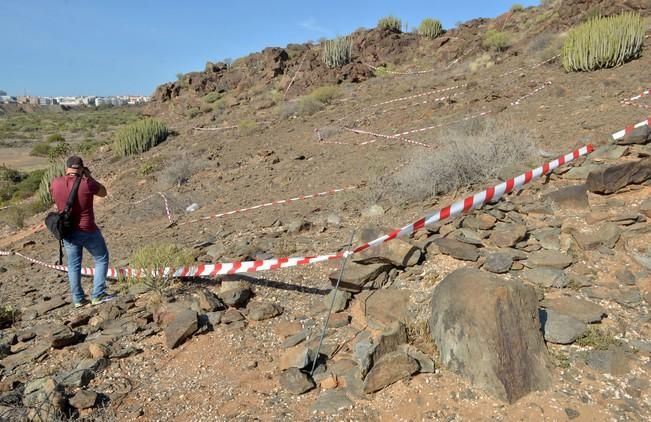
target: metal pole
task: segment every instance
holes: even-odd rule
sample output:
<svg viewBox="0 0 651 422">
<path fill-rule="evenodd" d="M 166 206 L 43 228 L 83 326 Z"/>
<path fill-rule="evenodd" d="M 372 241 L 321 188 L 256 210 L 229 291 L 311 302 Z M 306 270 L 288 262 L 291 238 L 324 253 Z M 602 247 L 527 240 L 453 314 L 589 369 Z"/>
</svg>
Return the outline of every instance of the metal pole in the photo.
<svg viewBox="0 0 651 422">
<path fill-rule="evenodd" d="M 313 376 L 319 356 L 321 346 L 326 333 L 327 327 L 332 311 L 335 302 L 339 284 L 343 275 L 344 269 L 348 259 L 350 250 L 352 246 L 356 230 L 353 230 L 350 240 L 347 246 L 347 251 L 342 262 L 339 275 L 337 281 L 333 290 L 334 292 L 333 296 L 325 322 L 322 331 L 314 360 L 313 361 L 312 367 L 310 372 L 310 376 Z"/>
</svg>

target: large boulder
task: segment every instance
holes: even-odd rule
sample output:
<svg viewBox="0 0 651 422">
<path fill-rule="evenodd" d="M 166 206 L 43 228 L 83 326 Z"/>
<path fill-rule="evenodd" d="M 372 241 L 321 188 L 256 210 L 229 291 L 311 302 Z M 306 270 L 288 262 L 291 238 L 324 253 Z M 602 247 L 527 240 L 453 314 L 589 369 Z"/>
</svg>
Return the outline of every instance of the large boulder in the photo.
<svg viewBox="0 0 651 422">
<path fill-rule="evenodd" d="M 550 362 L 540 329 L 537 295 L 533 287 L 528 286 L 474 269 L 462 268 L 451 273 L 435 288 L 431 304 L 430 328 L 432 337 L 438 348 L 443 365 L 470 380 L 474 385 L 507 402 L 512 403 L 531 392 L 549 388 L 551 384 Z"/>
<path fill-rule="evenodd" d="M 591 172 L 587 178 L 586 184 L 590 192 L 601 194 L 611 194 L 631 184 L 639 184 L 651 179 L 651 156 L 641 160 L 628 162 Z"/>
</svg>

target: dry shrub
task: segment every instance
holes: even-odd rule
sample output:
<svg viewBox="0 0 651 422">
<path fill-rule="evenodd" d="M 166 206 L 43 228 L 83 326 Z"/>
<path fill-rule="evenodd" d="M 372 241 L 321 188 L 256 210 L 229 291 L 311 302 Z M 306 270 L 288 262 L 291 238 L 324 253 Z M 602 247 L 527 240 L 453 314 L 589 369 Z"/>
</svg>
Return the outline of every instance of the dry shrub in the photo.
<svg viewBox="0 0 651 422">
<path fill-rule="evenodd" d="M 478 71 L 491 68 L 495 65 L 494 61 L 492 59 L 491 55 L 487 53 L 484 53 L 478 57 L 468 64 L 468 68 L 472 74 Z"/>
<path fill-rule="evenodd" d="M 394 174 L 379 177 L 370 183 L 370 190 L 375 200 L 382 200 L 394 204 L 399 204 L 429 201 L 434 197 L 494 181 L 502 170 L 520 164 L 532 164 L 536 155 L 536 149 L 526 129 L 516 127 L 507 123 L 499 123 L 491 120 L 483 121 L 475 121 L 467 125 L 450 130 L 439 138 L 438 147 L 428 150 L 415 150 L 408 164 Z"/>
<path fill-rule="evenodd" d="M 543 61 L 550 59 L 556 55 L 560 54 L 566 34 L 562 34 L 542 33 L 534 38 L 530 43 L 527 48 L 528 53 L 535 56 L 537 60 Z"/>
</svg>

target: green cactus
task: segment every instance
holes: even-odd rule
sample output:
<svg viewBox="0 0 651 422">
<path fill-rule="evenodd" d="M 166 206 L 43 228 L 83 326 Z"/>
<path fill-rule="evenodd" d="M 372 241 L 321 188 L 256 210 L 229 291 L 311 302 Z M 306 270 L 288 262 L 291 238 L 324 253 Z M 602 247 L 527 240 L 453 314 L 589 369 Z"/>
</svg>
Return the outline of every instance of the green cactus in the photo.
<svg viewBox="0 0 651 422">
<path fill-rule="evenodd" d="M 418 28 L 418 34 L 425 37 L 433 39 L 439 37 L 443 32 L 442 25 L 440 21 L 436 19 L 426 18 L 420 24 Z"/>
<path fill-rule="evenodd" d="M 325 41 L 323 47 L 323 62 L 330 68 L 338 68 L 350 62 L 352 58 L 352 39 L 349 37 L 337 37 L 336 39 Z"/>
<path fill-rule="evenodd" d="M 571 30 L 566 39 L 561 52 L 562 56 L 562 64 L 566 71 L 591 71 L 604 68 L 616 67 L 639 56 L 643 45 L 645 32 L 644 21 L 638 13 L 628 12 L 620 15 L 608 17 L 595 17 Z"/>
<path fill-rule="evenodd" d="M 400 31 L 402 27 L 402 23 L 400 19 L 394 16 L 388 16 L 381 18 L 378 22 L 378 27 L 382 29 L 388 29 L 393 30 Z"/>
<path fill-rule="evenodd" d="M 50 184 L 53 178 L 61 176 L 65 174 L 65 166 L 62 160 L 58 160 L 60 161 L 52 162 L 50 165 L 45 171 L 42 176 L 38 190 L 38 197 L 41 203 L 46 207 L 51 205 L 53 201 L 51 196 L 50 189 Z"/>
<path fill-rule="evenodd" d="M 116 137 L 114 145 L 115 152 L 120 156 L 125 156 L 137 154 L 144 152 L 164 141 L 167 137 L 169 133 L 168 129 L 162 122 L 152 119 L 143 119 L 129 124 L 119 129 L 116 133 Z"/>
</svg>

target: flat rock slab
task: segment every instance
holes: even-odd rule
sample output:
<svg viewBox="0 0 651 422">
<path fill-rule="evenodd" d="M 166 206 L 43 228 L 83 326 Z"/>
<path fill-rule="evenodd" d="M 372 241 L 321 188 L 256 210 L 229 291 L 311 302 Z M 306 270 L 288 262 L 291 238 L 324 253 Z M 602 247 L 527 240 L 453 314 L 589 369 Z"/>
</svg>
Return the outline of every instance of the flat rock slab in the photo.
<svg viewBox="0 0 651 422">
<path fill-rule="evenodd" d="M 368 394 L 376 392 L 400 380 L 408 377 L 419 371 L 419 365 L 417 361 L 404 352 L 396 351 L 383 356 L 379 361 L 375 363 L 366 377 L 364 383 L 364 392 Z"/>
<path fill-rule="evenodd" d="M 80 337 L 72 330 L 67 326 L 61 324 L 52 326 L 50 330 L 45 337 L 45 340 L 49 343 L 51 348 L 61 348 L 77 343 Z"/>
<path fill-rule="evenodd" d="M 348 409 L 353 407 L 353 402 L 343 390 L 326 390 L 321 393 L 315 401 L 312 407 L 312 411 L 316 413 L 324 413 L 331 416 L 342 410 Z"/>
<path fill-rule="evenodd" d="M 622 145 L 645 144 L 651 141 L 651 128 L 647 125 L 636 128 L 634 128 L 631 132 L 627 133 L 624 137 L 616 141 L 617 145 Z"/>
<path fill-rule="evenodd" d="M 572 235 L 582 250 L 595 250 L 602 246 L 611 249 L 615 246 L 621 235 L 621 230 L 615 223 L 605 223 L 591 230 L 585 231 L 572 230 Z"/>
<path fill-rule="evenodd" d="M 198 313 L 192 310 L 188 309 L 176 315 L 178 316 L 165 328 L 165 339 L 167 347 L 171 349 L 178 347 L 180 345 L 188 338 L 198 330 Z"/>
<path fill-rule="evenodd" d="M 352 258 L 354 262 L 365 264 L 378 263 L 387 263 L 397 267 L 407 267 L 415 265 L 420 261 L 421 255 L 420 249 L 401 239 L 395 239 L 390 242 L 384 243 L 376 247 L 367 249 L 358 254 L 355 254 Z M 391 231 L 377 227 L 367 226 L 359 231 L 355 239 L 354 244 L 359 244 L 371 241 Z"/>
<path fill-rule="evenodd" d="M 18 353 L 10 355 L 1 360 L 0 363 L 5 369 L 12 370 L 22 365 L 36 361 L 45 355 L 51 347 L 48 343 L 40 343 Z"/>
<path fill-rule="evenodd" d="M 550 388 L 552 380 L 551 366 L 540 328 L 537 293 L 534 288 L 513 280 L 507 280 L 483 271 L 467 268 L 462 268 L 451 273 L 437 285 L 433 292 L 429 324 L 432 337 L 438 348 L 442 365 L 470 380 L 473 385 L 504 401 L 512 403 L 530 392 Z"/>
<path fill-rule="evenodd" d="M 367 319 L 380 325 L 388 325 L 395 321 L 399 321 L 406 324 L 410 316 L 408 308 L 411 295 L 410 291 L 399 289 L 381 289 L 360 295 L 359 300 L 363 302 L 363 308 Z"/>
<path fill-rule="evenodd" d="M 512 224 L 500 223 L 493 230 L 489 238 L 494 245 L 504 248 L 508 247 L 512 247 L 525 238 L 527 233 L 526 225 L 518 224 Z"/>
<path fill-rule="evenodd" d="M 564 269 L 570 266 L 573 262 L 572 257 L 559 251 L 549 250 L 540 250 L 530 254 L 525 264 L 526 265 L 532 268 L 543 267 L 548 267 L 560 269 Z"/>
<path fill-rule="evenodd" d="M 441 238 L 434 241 L 434 243 L 438 246 L 441 253 L 448 255 L 460 260 L 471 261 L 477 261 L 479 254 L 477 247 L 473 246 L 473 245 L 448 238 Z"/>
<path fill-rule="evenodd" d="M 332 305 L 332 311 L 336 313 L 345 310 L 352 295 L 350 292 L 343 290 L 335 290 L 333 289 L 324 297 L 323 302 L 324 308 L 329 310 Z"/>
<path fill-rule="evenodd" d="M 339 286 L 339 288 L 355 293 L 360 292 L 367 283 L 374 280 L 383 273 L 388 272 L 393 266 L 392 264 L 384 263 L 363 265 L 353 262 L 349 262 L 345 268 Z M 329 275 L 329 278 L 333 286 L 336 284 L 340 274 L 340 270 L 336 270 Z"/>
<path fill-rule="evenodd" d="M 488 254 L 482 268 L 487 271 L 500 274 L 508 272 L 511 268 L 513 264 L 513 258 L 509 254 L 497 252 Z"/>
<path fill-rule="evenodd" d="M 80 409 L 86 409 L 94 407 L 97 401 L 98 395 L 96 392 L 88 390 L 79 390 L 69 401 L 70 405 L 75 408 Z"/>
<path fill-rule="evenodd" d="M 543 198 L 548 199 L 556 206 L 562 209 L 585 209 L 589 208 L 589 203 L 587 193 L 587 186 L 583 184 L 561 188 L 544 196 Z"/>
<path fill-rule="evenodd" d="M 492 229 L 495 225 L 497 221 L 495 217 L 489 214 L 483 213 L 471 215 L 465 217 L 462 223 L 463 227 L 475 230 L 488 230 Z"/>
<path fill-rule="evenodd" d="M 282 388 L 292 394 L 297 395 L 303 394 L 313 389 L 316 385 L 313 379 L 307 374 L 296 368 L 289 368 L 281 373 L 279 381 Z"/>
<path fill-rule="evenodd" d="M 247 317 L 248 319 L 256 321 L 260 321 L 273 318 L 278 316 L 282 314 L 283 308 L 279 305 L 273 303 L 263 302 L 256 302 L 254 303 L 250 303 L 246 310 L 248 310 Z"/>
<path fill-rule="evenodd" d="M 523 272 L 523 277 L 528 281 L 539 286 L 549 288 L 565 288 L 569 284 L 570 280 L 566 273 L 561 269 L 549 267 L 535 267 L 537 268 L 527 269 Z"/>
<path fill-rule="evenodd" d="M 572 317 L 587 324 L 600 322 L 606 313 L 605 308 L 593 302 L 583 299 L 572 297 L 560 297 L 562 298 L 550 299 L 545 299 L 541 304 L 544 308 L 553 310 Z"/>
<path fill-rule="evenodd" d="M 26 313 L 33 314 L 37 316 L 45 315 L 47 313 L 53 310 L 64 306 L 70 303 L 70 302 L 60 297 L 55 297 L 47 301 L 42 302 L 32 306 L 26 310 Z"/>
<path fill-rule="evenodd" d="M 587 176 L 586 184 L 590 192 L 601 194 L 611 194 L 631 184 L 639 184 L 651 179 L 651 158 L 646 158 L 642 160 L 628 162 L 592 172 Z"/>
<path fill-rule="evenodd" d="M 561 344 L 570 344 L 586 332 L 588 326 L 583 322 L 570 316 L 563 314 L 551 309 L 541 309 L 539 316 L 545 340 L 552 343 Z"/>
</svg>

